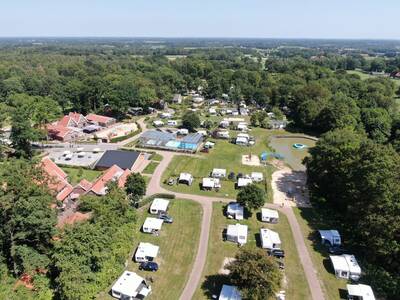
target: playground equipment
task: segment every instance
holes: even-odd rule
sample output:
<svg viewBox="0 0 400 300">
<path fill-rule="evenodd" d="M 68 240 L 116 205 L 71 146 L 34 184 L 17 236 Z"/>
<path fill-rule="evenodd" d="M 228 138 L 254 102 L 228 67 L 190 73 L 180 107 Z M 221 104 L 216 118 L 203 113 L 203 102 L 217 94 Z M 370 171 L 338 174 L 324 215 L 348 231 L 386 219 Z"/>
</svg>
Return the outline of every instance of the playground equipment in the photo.
<svg viewBox="0 0 400 300">
<path fill-rule="evenodd" d="M 293 144 L 293 148 L 301 150 L 302 149 L 306 148 L 307 146 L 303 144 L 298 143 L 294 143 L 296 144 Z"/>
</svg>

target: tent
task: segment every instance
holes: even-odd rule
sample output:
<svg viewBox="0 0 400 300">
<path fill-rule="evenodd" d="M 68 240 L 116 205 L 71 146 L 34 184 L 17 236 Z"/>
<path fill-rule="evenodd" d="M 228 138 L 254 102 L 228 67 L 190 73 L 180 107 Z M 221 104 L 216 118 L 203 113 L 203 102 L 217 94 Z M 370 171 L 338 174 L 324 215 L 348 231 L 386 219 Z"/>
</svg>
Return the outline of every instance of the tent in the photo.
<svg viewBox="0 0 400 300">
<path fill-rule="evenodd" d="M 280 249 L 281 247 L 281 242 L 279 234 L 276 232 L 266 228 L 261 228 L 260 231 L 260 236 L 262 248 L 271 250 L 276 249 Z"/>
<path fill-rule="evenodd" d="M 111 292 L 112 296 L 118 299 L 137 299 L 135 298 L 143 299 L 151 293 L 151 287 L 146 283 L 145 279 L 133 272 L 125 271 L 123 273 L 112 287 Z"/>
<path fill-rule="evenodd" d="M 340 278 L 349 279 L 356 281 L 361 277 L 361 269 L 354 255 L 342 254 L 344 255 L 336 256 L 330 256 L 330 259 L 332 263 L 335 273 L 336 277 Z"/>
<path fill-rule="evenodd" d="M 157 257 L 159 250 L 159 246 L 154 245 L 150 243 L 148 243 L 140 242 L 136 250 L 134 258 L 136 262 L 140 262 L 153 261 L 153 259 Z"/>
<path fill-rule="evenodd" d="M 193 176 L 189 173 L 180 173 L 180 175 L 178 181 L 180 183 L 186 184 L 190 186 L 191 185 L 192 185 L 193 180 Z"/>
<path fill-rule="evenodd" d="M 155 218 L 147 217 L 142 227 L 143 232 L 146 233 L 155 233 L 160 231 L 164 220 Z"/>
<path fill-rule="evenodd" d="M 242 225 L 238 223 L 234 225 L 228 225 L 226 233 L 226 239 L 233 242 L 237 243 L 240 245 L 246 244 L 247 242 L 248 225 Z"/>
<path fill-rule="evenodd" d="M 233 218 L 237 220 L 243 220 L 244 212 L 244 207 L 238 203 L 234 202 L 232 202 L 227 205 L 227 211 L 226 211 L 228 218 Z"/>
</svg>

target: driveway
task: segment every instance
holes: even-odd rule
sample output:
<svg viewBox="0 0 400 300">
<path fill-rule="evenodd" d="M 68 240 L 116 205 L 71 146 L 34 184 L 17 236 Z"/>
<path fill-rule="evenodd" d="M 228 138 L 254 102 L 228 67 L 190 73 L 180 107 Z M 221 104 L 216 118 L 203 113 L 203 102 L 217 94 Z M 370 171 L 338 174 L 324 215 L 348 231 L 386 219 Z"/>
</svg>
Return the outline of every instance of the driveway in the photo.
<svg viewBox="0 0 400 300">
<path fill-rule="evenodd" d="M 197 195 L 179 193 L 166 190 L 161 186 L 162 175 L 174 156 L 180 154 L 162 151 L 156 151 L 164 157 L 155 170 L 148 186 L 146 195 L 152 195 L 158 193 L 165 193 L 174 194 L 177 198 L 195 201 L 201 204 L 203 211 L 200 238 L 197 252 L 193 267 L 185 287 L 181 295 L 180 300 L 191 300 L 200 283 L 206 261 L 212 213 L 212 202 L 229 202 L 235 200 L 215 197 L 208 197 Z M 265 204 L 266 207 L 277 209 L 287 217 L 294 239 L 300 260 L 303 267 L 313 300 L 321 300 L 325 299 L 321 286 L 307 248 L 298 222 L 290 206 L 282 207 L 277 204 Z M 283 177 L 282 173 L 278 169 L 272 176 L 273 180 L 272 184 L 277 187 L 274 191 L 274 203 L 282 203 L 281 199 L 282 195 L 278 193 L 283 185 L 278 182 Z"/>
</svg>

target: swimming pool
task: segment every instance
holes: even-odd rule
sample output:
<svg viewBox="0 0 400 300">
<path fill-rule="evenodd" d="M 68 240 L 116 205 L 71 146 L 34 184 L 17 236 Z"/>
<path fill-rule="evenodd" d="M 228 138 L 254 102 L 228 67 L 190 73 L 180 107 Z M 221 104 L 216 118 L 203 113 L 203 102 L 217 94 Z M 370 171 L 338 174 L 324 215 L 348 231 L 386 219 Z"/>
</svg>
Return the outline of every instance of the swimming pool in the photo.
<svg viewBox="0 0 400 300">
<path fill-rule="evenodd" d="M 191 150 L 196 150 L 198 146 L 197 144 L 189 143 L 185 143 L 180 141 L 174 140 L 170 140 L 172 141 L 168 141 L 165 145 L 166 147 L 178 149 Z"/>
</svg>

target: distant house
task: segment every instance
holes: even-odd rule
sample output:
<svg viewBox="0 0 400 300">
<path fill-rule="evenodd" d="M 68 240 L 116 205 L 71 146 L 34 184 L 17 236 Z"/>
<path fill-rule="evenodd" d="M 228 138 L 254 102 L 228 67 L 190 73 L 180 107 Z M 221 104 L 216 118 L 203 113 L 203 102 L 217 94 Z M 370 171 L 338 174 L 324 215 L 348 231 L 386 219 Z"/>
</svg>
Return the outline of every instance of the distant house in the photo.
<svg viewBox="0 0 400 300">
<path fill-rule="evenodd" d="M 264 249 L 272 250 L 281 248 L 281 242 L 279 234 L 276 232 L 266 228 L 261 228 L 260 231 L 261 246 Z"/>
<path fill-rule="evenodd" d="M 222 287 L 218 300 L 242 300 L 242 298 L 239 291 L 236 286 L 226 285 L 224 284 Z"/>
<path fill-rule="evenodd" d="M 107 194 L 107 187 L 108 183 L 113 182 L 111 181 L 117 182 L 118 187 L 122 188 L 125 184 L 127 178 L 130 173 L 131 173 L 129 169 L 124 170 L 118 166 L 117 165 L 113 165 L 100 176 L 93 184 L 88 192 L 89 195 L 93 195 L 102 196 Z"/>
<path fill-rule="evenodd" d="M 369 285 L 359 284 L 347 284 L 348 298 L 350 300 L 375 300 L 375 297 L 372 289 Z"/>
<path fill-rule="evenodd" d="M 244 207 L 238 203 L 234 202 L 232 202 L 227 205 L 226 215 L 227 213 L 228 218 L 233 218 L 237 220 L 243 220 L 244 216 Z"/>
<path fill-rule="evenodd" d="M 46 157 L 42 159 L 41 164 L 42 169 L 48 177 L 46 183 L 51 191 L 54 191 L 56 194 L 56 199 L 59 201 L 65 201 L 69 197 L 73 190 L 73 187 L 69 183 L 67 178 L 67 174 L 60 168 L 50 159 L 50 158 Z"/>
<path fill-rule="evenodd" d="M 108 127 L 116 123 L 116 119 L 109 117 L 91 113 L 87 115 L 86 118 L 90 123 L 100 126 L 104 127 Z"/>
<path fill-rule="evenodd" d="M 96 163 L 95 168 L 99 170 L 105 170 L 115 165 L 124 170 L 132 170 L 136 164 L 138 164 L 145 159 L 144 154 L 136 151 L 114 150 L 106 150 L 98 162 Z"/>
<path fill-rule="evenodd" d="M 151 286 L 147 284 L 144 278 L 141 277 L 134 272 L 124 271 L 123 273 L 112 287 L 111 290 L 111 295 L 118 299 L 127 299 L 131 300 L 136 299 L 143 299 L 151 293 Z"/>
<path fill-rule="evenodd" d="M 89 122 L 88 121 L 83 115 L 75 112 L 70 112 L 69 114 L 64 116 L 60 121 L 58 121 L 57 125 L 64 127 L 71 127 L 82 128 L 88 125 Z"/>
<path fill-rule="evenodd" d="M 154 245 L 150 243 L 140 242 L 135 252 L 134 258 L 135 262 L 141 262 L 152 261 L 157 257 L 159 250 L 159 246 Z"/>
<path fill-rule="evenodd" d="M 247 243 L 248 227 L 247 225 L 242 225 L 238 223 L 234 225 L 228 225 L 226 232 L 226 239 L 229 241 L 239 244 L 239 245 L 243 245 Z"/>
<path fill-rule="evenodd" d="M 175 94 L 172 99 L 173 104 L 174 103 L 181 104 L 182 102 L 182 95 L 180 94 Z"/>
<path fill-rule="evenodd" d="M 330 256 L 330 259 L 335 272 L 336 277 L 346 279 L 350 279 L 356 281 L 358 281 L 361 276 L 361 269 L 354 255 L 342 254 L 344 255 L 334 256 Z"/>
<path fill-rule="evenodd" d="M 76 140 L 82 136 L 81 132 L 77 131 L 72 128 L 65 127 L 57 124 L 48 124 L 47 127 L 47 133 L 49 138 L 51 139 L 60 141 L 65 142 L 70 142 Z"/>
</svg>

